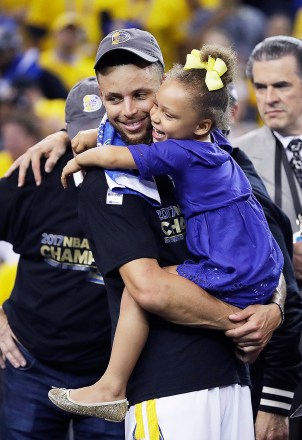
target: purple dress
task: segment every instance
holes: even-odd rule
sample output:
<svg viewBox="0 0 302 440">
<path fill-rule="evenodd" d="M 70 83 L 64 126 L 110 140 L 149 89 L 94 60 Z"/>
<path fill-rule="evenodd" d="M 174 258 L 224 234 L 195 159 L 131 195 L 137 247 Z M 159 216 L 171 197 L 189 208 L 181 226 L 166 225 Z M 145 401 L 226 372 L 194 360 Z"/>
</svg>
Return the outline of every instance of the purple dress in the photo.
<svg viewBox="0 0 302 440">
<path fill-rule="evenodd" d="M 270 298 L 278 283 L 283 266 L 283 256 L 278 245 L 270 233 L 262 208 L 253 195 L 249 181 L 241 169 L 229 154 L 231 146 L 218 130 L 213 131 L 214 143 L 189 140 L 169 140 L 148 145 L 136 145 L 128 147 L 143 178 L 148 178 L 152 176 L 169 174 L 173 178 L 177 198 L 186 221 L 187 235 L 187 246 L 194 258 L 178 266 L 177 270 L 180 275 L 192 281 L 220 299 L 241 308 L 256 303 L 266 303 Z"/>
</svg>

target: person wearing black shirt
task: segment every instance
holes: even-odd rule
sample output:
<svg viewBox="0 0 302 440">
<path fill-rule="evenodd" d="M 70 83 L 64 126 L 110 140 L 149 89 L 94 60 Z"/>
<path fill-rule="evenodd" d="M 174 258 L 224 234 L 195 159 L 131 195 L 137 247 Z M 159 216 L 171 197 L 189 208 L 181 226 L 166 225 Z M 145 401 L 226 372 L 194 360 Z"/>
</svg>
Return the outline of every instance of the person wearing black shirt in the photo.
<svg viewBox="0 0 302 440">
<path fill-rule="evenodd" d="M 72 421 L 74 440 L 94 439 L 99 440 L 122 440 L 124 436 L 124 426 L 95 418 L 72 416 L 54 407 L 46 396 L 50 386 L 85 386 L 98 378 L 100 369 L 104 371 L 108 362 L 111 344 L 111 325 L 104 281 L 97 268 L 87 239 L 78 219 L 77 209 L 78 191 L 74 182 L 67 191 L 63 190 L 60 180 L 62 169 L 73 155 L 70 145 L 51 174 L 43 173 L 43 183 L 37 187 L 31 172 L 27 176 L 27 186 L 18 189 L 16 172 L 9 178 L 0 179 L 0 201 L 1 205 L 0 228 L 0 239 L 10 242 L 20 257 L 14 288 L 9 299 L 5 301 L 0 312 L 0 340 L 2 373 L 3 401 L 1 410 L 0 429 L 3 440 L 22 439 L 65 440 Z M 70 137 L 74 136 L 79 128 L 96 128 L 103 112 L 95 77 L 91 77 L 75 85 L 68 97 L 66 105 L 67 130 Z"/>
<path fill-rule="evenodd" d="M 239 406 L 231 404 L 228 396 L 226 406 L 227 416 L 219 422 L 214 417 L 224 398 L 223 393 L 235 394 L 248 391 L 249 377 L 246 365 L 235 358 L 231 341 L 221 332 L 214 332 L 214 328 L 227 330 L 229 324 L 226 319 L 229 313 L 223 309 L 228 305 L 220 303 L 207 307 L 208 297 L 187 280 L 169 274 L 163 275 L 159 265 L 165 266 L 179 263 L 188 257 L 184 236 L 185 226 L 173 192 L 173 182 L 167 177 L 156 180 L 161 199 L 161 206 L 157 209 L 138 195 L 121 194 L 113 197 L 108 187 L 104 171 L 97 169 L 89 169 L 81 187 L 79 206 L 80 219 L 86 232 L 97 264 L 105 279 L 114 328 L 118 318 L 121 297 L 124 285 L 133 297 L 149 312 L 150 330 L 148 341 L 129 381 L 127 394 L 130 404 L 130 410 L 126 420 L 126 438 L 148 429 L 146 420 L 153 420 L 151 436 L 161 432 L 163 437 L 196 439 L 202 437 L 213 438 L 217 428 L 218 438 L 254 438 L 249 400 L 242 393 Z M 161 79 L 158 70 L 158 64 L 162 64 L 161 54 L 149 34 L 127 29 L 110 34 L 101 42 L 96 59 L 96 68 L 102 97 L 110 123 L 120 134 L 124 142 L 143 142 L 149 136 L 147 115 L 153 102 L 153 94 Z M 203 303 L 203 312 L 209 312 L 206 325 L 210 330 L 197 328 L 202 321 L 200 308 L 194 307 L 200 299 Z M 73 409 L 68 390 L 63 390 L 61 400 L 65 399 Z M 206 395 L 210 402 L 215 394 L 213 405 L 202 406 Z M 191 400 L 195 396 L 199 403 L 194 406 Z M 76 399 L 79 408 L 82 399 Z M 138 57 L 131 56 L 132 49 Z M 88 408 L 82 405 L 83 412 Z M 240 417 L 240 426 L 236 421 Z M 249 313 L 247 308 L 243 313 Z"/>
<path fill-rule="evenodd" d="M 183 289 L 181 277 L 170 278 L 169 285 L 159 274 L 158 258 L 161 265 L 176 264 L 188 256 L 184 243 L 184 224 L 173 194 L 173 183 L 167 178 L 157 180 L 162 199 L 162 207 L 157 210 L 148 205 L 141 197 L 124 194 L 122 203 L 112 204 L 107 196 L 108 187 L 103 173 L 95 169 L 89 171 L 83 182 L 80 199 L 80 215 L 96 261 L 102 272 L 107 286 L 110 309 L 114 325 L 117 321 L 120 299 L 124 283 L 130 292 L 150 314 L 151 331 L 147 346 L 132 376 L 127 394 L 131 404 L 148 400 L 145 406 L 137 405 L 137 417 L 146 406 L 154 414 L 154 399 L 179 397 L 180 401 L 188 394 L 216 387 L 220 388 L 232 384 L 249 385 L 247 367 L 234 357 L 232 340 L 225 338 L 222 332 L 216 332 L 212 330 L 232 328 L 228 316 L 231 312 L 227 305 L 202 294 L 192 286 Z M 115 92 L 104 93 L 103 97 L 109 120 L 133 141 L 133 137 L 144 135 L 148 125 L 148 115 L 156 86 L 161 82 L 152 77 L 139 88 L 138 78 L 127 75 L 135 67 L 134 63 L 118 66 L 124 60 L 117 44 L 122 38 L 124 50 L 130 30 L 123 30 L 109 37 L 117 64 L 109 68 L 110 75 L 102 75 L 103 91 L 113 80 L 112 72 L 120 72 L 127 81 L 119 80 L 114 82 Z M 272 304 L 248 308 L 232 319 L 240 321 L 247 318 L 247 322 L 240 328 L 228 332 L 240 345 L 243 349 L 248 351 L 247 346 L 256 343 L 255 334 L 263 324 L 268 333 L 280 323 L 279 308 Z M 178 418 L 173 405 L 167 409 L 176 426 L 186 430 L 184 435 L 180 428 L 176 435 L 187 439 L 188 415 L 184 416 L 181 407 Z M 35 174 L 37 181 L 41 181 L 36 163 L 39 157 L 49 146 L 48 142 L 38 148 L 34 148 L 28 153 L 35 156 Z M 131 439 L 134 420 L 132 416 L 127 430 Z M 47 161 L 47 168 L 55 161 L 53 153 Z M 268 310 L 268 321 L 263 320 L 263 309 Z M 22 186 L 24 171 L 23 164 L 19 181 Z M 206 423 L 207 430 L 220 424 Z M 140 58 L 151 57 L 150 52 L 145 51 Z M 54 137 L 66 141 L 64 133 Z M 137 68 L 147 69 L 139 62 Z M 201 325 L 209 329 L 200 330 Z M 196 430 L 192 438 L 196 439 Z M 141 44 L 146 41 L 141 37 Z M 139 277 L 133 278 L 135 272 Z"/>
</svg>

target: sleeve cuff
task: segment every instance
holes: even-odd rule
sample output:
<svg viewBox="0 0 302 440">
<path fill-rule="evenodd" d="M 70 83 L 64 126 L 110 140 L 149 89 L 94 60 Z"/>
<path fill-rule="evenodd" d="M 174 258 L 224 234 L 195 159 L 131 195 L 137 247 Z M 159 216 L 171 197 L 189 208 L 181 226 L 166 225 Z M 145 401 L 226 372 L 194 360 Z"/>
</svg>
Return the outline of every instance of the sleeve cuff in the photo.
<svg viewBox="0 0 302 440">
<path fill-rule="evenodd" d="M 292 402 L 294 396 L 294 392 L 266 386 L 263 386 L 259 409 L 260 411 L 278 414 L 287 417 L 289 414 L 291 408 Z"/>
</svg>

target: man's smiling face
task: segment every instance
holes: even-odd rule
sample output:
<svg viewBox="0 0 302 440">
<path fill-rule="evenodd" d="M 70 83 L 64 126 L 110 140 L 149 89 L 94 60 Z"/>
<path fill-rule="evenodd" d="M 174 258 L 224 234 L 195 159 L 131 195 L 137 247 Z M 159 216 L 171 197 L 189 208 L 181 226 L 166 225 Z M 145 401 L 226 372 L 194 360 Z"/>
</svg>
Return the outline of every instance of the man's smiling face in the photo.
<svg viewBox="0 0 302 440">
<path fill-rule="evenodd" d="M 160 85 L 160 80 L 159 76 L 154 69 L 150 66 L 142 68 L 132 64 L 126 65 L 116 66 L 108 68 L 105 74 L 98 73 L 98 79 L 100 87 L 100 92 L 102 100 L 107 112 L 108 118 L 111 123 L 118 131 L 121 135 L 124 141 L 128 144 L 149 143 L 151 139 L 151 132 L 150 111 L 154 103 L 155 94 Z"/>
</svg>

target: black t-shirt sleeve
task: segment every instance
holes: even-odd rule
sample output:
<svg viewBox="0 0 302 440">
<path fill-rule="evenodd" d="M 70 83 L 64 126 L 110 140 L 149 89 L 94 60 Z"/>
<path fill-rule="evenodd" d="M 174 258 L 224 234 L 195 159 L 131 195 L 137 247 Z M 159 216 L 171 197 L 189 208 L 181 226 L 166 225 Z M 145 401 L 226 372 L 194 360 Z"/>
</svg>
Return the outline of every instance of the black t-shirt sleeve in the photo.
<svg viewBox="0 0 302 440">
<path fill-rule="evenodd" d="M 22 229 L 21 218 L 20 212 L 26 210 L 31 201 L 32 195 L 32 190 L 34 183 L 31 171 L 27 177 L 25 186 L 21 188 L 18 188 L 18 176 L 19 170 L 17 169 L 9 178 L 0 178 L 0 204 L 1 208 L 0 219 L 0 240 L 6 241 L 15 245 L 17 241 L 17 237 Z"/>
<path fill-rule="evenodd" d="M 0 221 L 0 240 L 9 241 L 9 226 L 11 223 L 11 214 L 13 209 L 16 191 L 12 184 L 11 184 L 7 178 L 2 178 L 0 181 L 0 204 L 1 208 Z"/>
<path fill-rule="evenodd" d="M 253 191 L 254 195 L 258 198 L 258 194 L 265 196 L 269 198 L 267 190 L 262 180 L 258 174 L 253 164 L 247 155 L 243 151 L 238 148 L 233 148 L 232 155 L 233 158 L 241 168 L 244 172 L 251 184 Z"/>
</svg>

